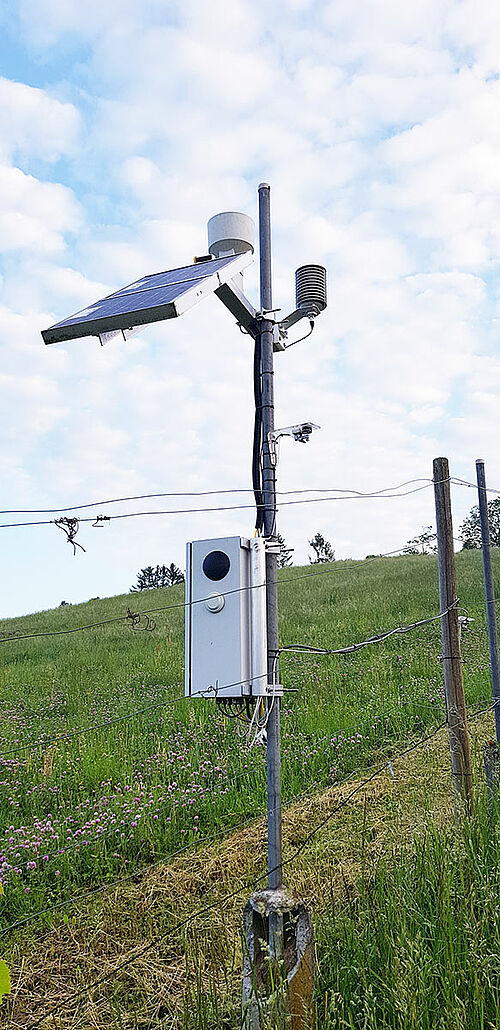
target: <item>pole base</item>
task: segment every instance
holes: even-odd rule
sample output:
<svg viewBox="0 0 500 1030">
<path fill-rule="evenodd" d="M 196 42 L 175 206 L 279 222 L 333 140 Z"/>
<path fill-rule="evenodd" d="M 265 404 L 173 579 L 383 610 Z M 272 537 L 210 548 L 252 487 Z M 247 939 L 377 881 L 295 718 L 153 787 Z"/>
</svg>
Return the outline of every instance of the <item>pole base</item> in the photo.
<svg viewBox="0 0 500 1030">
<path fill-rule="evenodd" d="M 313 1000 L 314 972 L 313 937 L 311 916 L 303 902 L 293 898 L 283 889 L 257 891 L 248 901 L 243 914 L 244 958 L 242 993 L 242 1025 L 245 1030 L 261 1030 L 273 1016 L 280 1026 L 279 1015 L 283 1016 L 283 1024 L 294 1030 L 314 1030 L 315 1023 Z M 270 936 L 276 933 L 276 924 L 282 927 L 280 955 L 270 956 Z"/>
</svg>

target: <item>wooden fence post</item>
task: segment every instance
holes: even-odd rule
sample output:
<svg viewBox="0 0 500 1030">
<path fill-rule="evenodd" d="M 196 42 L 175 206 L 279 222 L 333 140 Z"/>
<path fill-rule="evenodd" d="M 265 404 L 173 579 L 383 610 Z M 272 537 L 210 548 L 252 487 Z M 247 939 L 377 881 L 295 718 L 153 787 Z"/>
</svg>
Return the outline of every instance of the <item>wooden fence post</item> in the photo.
<svg viewBox="0 0 500 1030">
<path fill-rule="evenodd" d="M 441 631 L 443 670 L 453 786 L 456 795 L 468 803 L 472 800 L 472 775 L 470 751 L 462 673 L 459 625 L 458 619 L 453 532 L 451 508 L 449 467 L 447 458 L 440 457 L 434 460 L 433 467 L 437 534 L 440 611 L 444 613 L 441 618 Z"/>
</svg>

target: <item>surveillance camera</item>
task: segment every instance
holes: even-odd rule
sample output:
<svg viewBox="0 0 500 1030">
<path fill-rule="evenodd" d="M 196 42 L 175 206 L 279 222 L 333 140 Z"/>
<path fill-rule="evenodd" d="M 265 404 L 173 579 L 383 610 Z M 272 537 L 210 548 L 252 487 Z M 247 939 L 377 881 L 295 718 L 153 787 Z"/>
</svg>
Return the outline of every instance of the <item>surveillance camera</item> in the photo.
<svg viewBox="0 0 500 1030">
<path fill-rule="evenodd" d="M 293 427 L 292 432 L 293 437 L 296 441 L 301 442 L 308 442 L 314 428 L 320 428 L 310 423 L 304 423 L 299 426 Z"/>
<path fill-rule="evenodd" d="M 311 422 L 305 422 L 305 423 L 274 430 L 268 433 L 269 446 L 272 464 L 277 465 L 278 455 L 279 439 L 285 436 L 292 437 L 295 441 L 307 443 L 314 429 L 319 429 L 319 426 Z"/>
<path fill-rule="evenodd" d="M 320 427 L 311 422 L 306 422 L 289 428 L 289 433 L 297 442 L 308 442 L 313 430 Z"/>
</svg>

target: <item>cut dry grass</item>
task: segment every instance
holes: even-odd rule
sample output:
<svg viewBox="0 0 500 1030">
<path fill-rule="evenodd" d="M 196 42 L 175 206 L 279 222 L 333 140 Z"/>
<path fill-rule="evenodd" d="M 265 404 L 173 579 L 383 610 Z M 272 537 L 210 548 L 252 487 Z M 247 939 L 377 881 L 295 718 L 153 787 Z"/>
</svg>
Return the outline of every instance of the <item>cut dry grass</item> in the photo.
<svg viewBox="0 0 500 1030">
<path fill-rule="evenodd" d="M 239 1002 L 241 967 L 240 926 L 243 905 L 254 884 L 261 887 L 265 873 L 265 823 L 261 820 L 209 847 L 203 847 L 111 891 L 62 918 L 60 912 L 52 927 L 35 938 L 19 933 L 7 957 L 12 970 L 13 996 L 4 1000 L 2 1025 L 11 1030 L 27 1030 L 34 1023 L 46 1030 L 94 1027 L 98 1030 L 144 1030 L 159 1027 L 236 1027 Z M 295 859 L 286 865 L 284 878 L 288 887 L 316 911 L 321 913 L 334 897 L 338 902 L 354 886 L 365 863 L 383 855 L 391 857 L 410 845 L 428 824 L 449 824 L 452 812 L 447 734 L 442 730 L 426 744 L 395 762 L 398 746 L 387 743 L 379 763 L 392 761 L 393 776 L 388 766 L 365 786 L 363 776 L 301 800 L 286 811 L 284 818 L 284 859 L 289 860 L 299 846 L 305 845 Z M 480 770 L 481 746 L 491 733 L 491 715 L 480 717 L 470 724 L 477 766 Z M 211 1013 L 205 1020 L 195 1011 L 201 997 Z M 199 909 L 205 909 L 197 919 L 177 926 Z M 319 832 L 308 841 L 312 829 L 328 819 Z"/>
</svg>

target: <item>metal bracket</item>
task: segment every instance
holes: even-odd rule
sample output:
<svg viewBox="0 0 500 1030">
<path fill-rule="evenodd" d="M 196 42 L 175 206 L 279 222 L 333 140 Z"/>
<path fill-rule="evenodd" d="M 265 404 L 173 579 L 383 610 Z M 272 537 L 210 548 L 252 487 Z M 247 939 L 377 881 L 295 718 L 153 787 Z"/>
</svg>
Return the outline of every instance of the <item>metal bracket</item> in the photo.
<svg viewBox="0 0 500 1030">
<path fill-rule="evenodd" d="M 270 538 L 265 538 L 264 542 L 266 553 L 279 555 L 281 552 L 281 545 L 278 540 L 274 537 L 268 537 Z"/>
<path fill-rule="evenodd" d="M 238 324 L 253 337 L 258 333 L 258 324 L 260 313 L 255 310 L 253 306 L 239 287 L 234 277 L 229 281 L 222 284 L 218 289 L 214 291 L 215 293 L 237 320 Z"/>
<path fill-rule="evenodd" d="M 274 309 L 264 310 L 260 310 L 255 313 L 255 319 L 257 327 L 261 321 L 266 320 L 273 323 L 272 333 L 273 337 L 273 351 L 276 352 L 284 351 L 286 349 L 285 345 L 286 333 L 282 330 L 281 323 L 276 321 L 273 315 L 281 310 L 279 307 Z"/>
<path fill-rule="evenodd" d="M 271 684 L 267 683 L 267 696 L 276 697 L 282 697 L 284 692 L 283 684 Z"/>
</svg>

